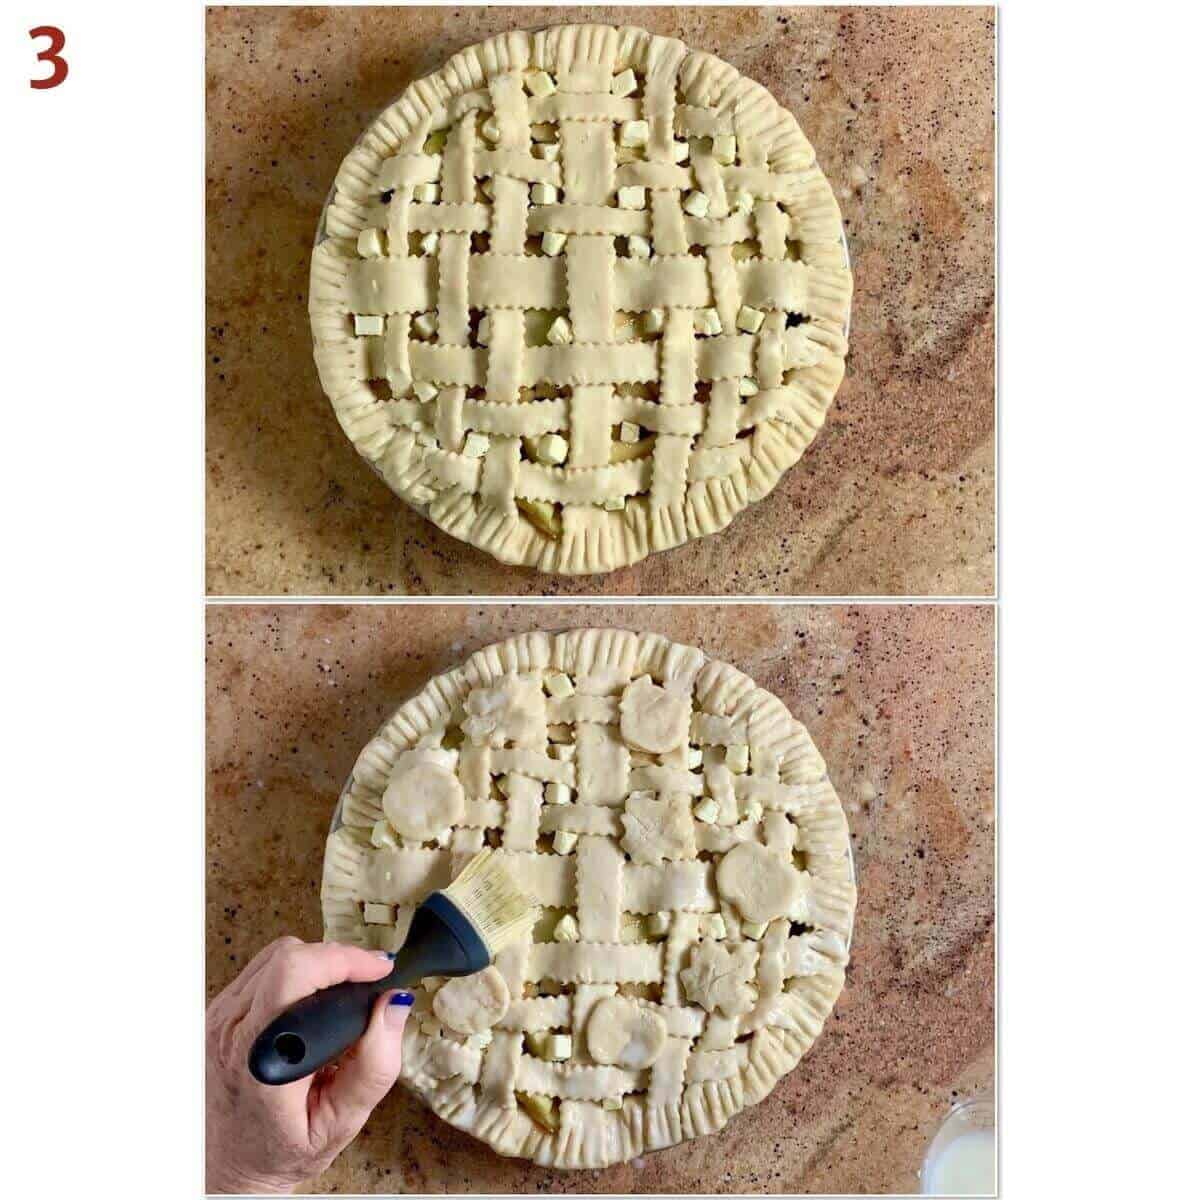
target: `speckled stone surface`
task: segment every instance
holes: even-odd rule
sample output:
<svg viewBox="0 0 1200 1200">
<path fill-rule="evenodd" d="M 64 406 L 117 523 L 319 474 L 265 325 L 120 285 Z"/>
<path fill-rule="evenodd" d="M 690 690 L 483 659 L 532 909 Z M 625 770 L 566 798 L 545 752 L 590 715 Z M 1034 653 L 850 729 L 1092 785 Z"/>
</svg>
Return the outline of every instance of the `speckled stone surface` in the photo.
<svg viewBox="0 0 1200 1200">
<path fill-rule="evenodd" d="M 207 17 L 207 321 L 208 587 L 212 594 L 992 595 L 994 589 L 993 184 L 994 10 L 990 8 L 283 8 L 210 8 Z M 848 373 L 821 435 L 767 498 L 740 514 L 730 529 L 606 576 L 563 578 L 507 567 L 438 530 L 392 495 L 343 436 L 316 380 L 306 308 L 310 248 L 320 209 L 341 160 L 370 119 L 413 80 L 436 69 L 455 52 L 502 30 L 578 21 L 635 24 L 718 54 L 767 88 L 797 115 L 840 199 L 856 274 Z"/>
<path fill-rule="evenodd" d="M 717 1134 L 600 1172 L 558 1173 L 503 1157 L 441 1121 L 398 1087 L 373 1114 L 364 1131 L 312 1189 L 345 1192 L 599 1192 L 603 1193 L 912 1192 L 925 1146 L 952 1100 L 990 1088 L 994 1056 L 993 610 L 986 606 L 491 607 L 490 605 L 214 607 L 208 611 L 207 963 L 209 996 L 227 984 L 264 943 L 287 932 L 315 941 L 321 937 L 318 885 L 326 833 L 337 795 L 360 749 L 399 702 L 476 649 L 517 632 L 601 624 L 661 632 L 733 663 L 782 698 L 811 731 L 847 810 L 857 862 L 860 902 L 846 987 L 825 1030 L 810 1052 L 761 1104 L 741 1113 Z"/>
</svg>

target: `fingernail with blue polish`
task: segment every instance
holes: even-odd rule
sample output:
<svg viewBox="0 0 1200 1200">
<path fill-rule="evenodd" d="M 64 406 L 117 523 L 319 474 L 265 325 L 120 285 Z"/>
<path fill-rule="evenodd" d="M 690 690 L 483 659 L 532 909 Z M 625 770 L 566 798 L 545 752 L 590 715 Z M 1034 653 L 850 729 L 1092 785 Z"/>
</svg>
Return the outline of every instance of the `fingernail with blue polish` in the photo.
<svg viewBox="0 0 1200 1200">
<path fill-rule="evenodd" d="M 398 1031 L 403 1029 L 414 1004 L 414 997 L 411 992 L 399 991 L 390 996 L 383 1012 L 383 1021 L 386 1026 Z"/>
</svg>

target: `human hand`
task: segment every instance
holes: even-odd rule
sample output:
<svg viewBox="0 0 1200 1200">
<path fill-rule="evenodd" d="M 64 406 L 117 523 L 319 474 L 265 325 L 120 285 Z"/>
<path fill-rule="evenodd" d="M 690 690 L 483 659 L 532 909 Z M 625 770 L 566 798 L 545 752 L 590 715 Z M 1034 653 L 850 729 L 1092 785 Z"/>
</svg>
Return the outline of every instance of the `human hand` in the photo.
<svg viewBox="0 0 1200 1200">
<path fill-rule="evenodd" d="M 248 1073 L 247 1056 L 255 1038 L 283 1009 L 315 991 L 345 981 L 376 981 L 392 969 L 384 954 L 336 944 L 307 944 L 292 936 L 268 944 L 208 1007 L 206 1015 L 206 1187 L 209 1192 L 284 1193 L 323 1171 L 361 1129 L 371 1111 L 394 1084 L 400 1070 L 402 1031 L 413 1000 L 410 993 L 390 991 L 380 995 L 365 1034 L 339 1061 L 302 1080 L 282 1086 L 261 1085 Z"/>
</svg>

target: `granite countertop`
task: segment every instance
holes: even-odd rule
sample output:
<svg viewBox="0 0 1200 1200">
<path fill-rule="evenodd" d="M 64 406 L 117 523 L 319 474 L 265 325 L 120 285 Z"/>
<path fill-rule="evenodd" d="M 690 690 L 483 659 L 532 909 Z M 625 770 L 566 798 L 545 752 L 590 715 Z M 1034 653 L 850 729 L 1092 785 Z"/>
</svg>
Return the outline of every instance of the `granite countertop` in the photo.
<svg viewBox="0 0 1200 1200">
<path fill-rule="evenodd" d="M 360 750 L 394 708 L 429 679 L 483 646 L 519 631 L 601 624 L 657 631 L 733 663 L 782 698 L 812 733 L 848 812 L 861 898 L 846 988 L 814 1048 L 760 1105 L 739 1114 L 718 1134 L 603 1171 L 560 1173 L 505 1158 L 434 1117 L 419 1101 L 397 1087 L 313 1190 L 432 1193 L 595 1192 L 607 1193 L 912 1192 L 925 1145 L 951 1101 L 991 1088 L 994 1057 L 994 611 L 988 606 L 519 607 L 438 606 L 219 606 L 208 610 L 207 980 L 209 997 L 228 984 L 263 944 L 286 933 L 320 939 L 319 879 L 326 833 L 337 796 Z"/>
<path fill-rule="evenodd" d="M 990 8 L 247 8 L 207 10 L 207 582 L 212 594 L 528 594 L 558 596 L 597 594 L 991 595 L 994 590 L 994 10 Z M 506 29 L 575 21 L 635 24 L 718 54 L 771 91 L 796 114 L 840 200 L 856 275 L 848 374 L 820 436 L 769 496 L 738 516 L 731 529 L 602 577 L 556 577 L 508 567 L 443 533 L 397 499 L 358 457 L 321 393 L 312 359 L 307 306 L 309 255 L 319 211 L 342 158 L 369 121 L 411 81 L 436 69 L 456 51 Z"/>
</svg>

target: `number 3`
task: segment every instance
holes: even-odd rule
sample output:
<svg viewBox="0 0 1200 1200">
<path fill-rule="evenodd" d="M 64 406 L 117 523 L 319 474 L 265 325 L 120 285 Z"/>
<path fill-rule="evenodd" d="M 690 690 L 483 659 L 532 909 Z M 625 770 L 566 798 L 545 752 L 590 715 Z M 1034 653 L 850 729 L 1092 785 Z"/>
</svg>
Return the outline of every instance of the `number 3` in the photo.
<svg viewBox="0 0 1200 1200">
<path fill-rule="evenodd" d="M 30 37 L 35 40 L 42 36 L 49 39 L 50 45 L 45 49 L 38 52 L 36 61 L 53 63 L 52 73 L 45 79 L 30 79 L 30 87 L 36 89 L 49 89 L 60 85 L 68 76 L 68 63 L 59 55 L 65 44 L 65 35 L 58 27 L 46 25 L 29 30 Z"/>
</svg>

